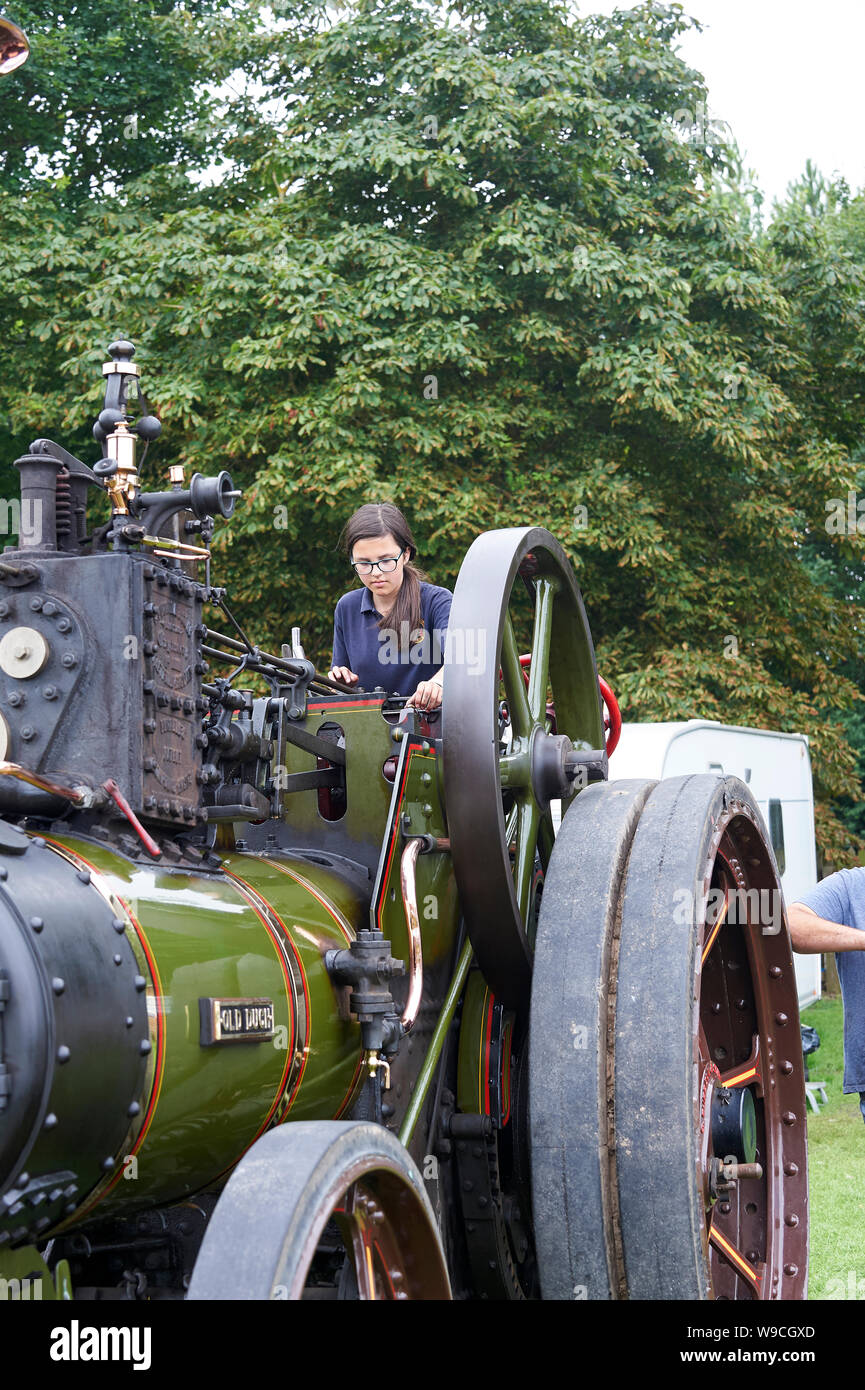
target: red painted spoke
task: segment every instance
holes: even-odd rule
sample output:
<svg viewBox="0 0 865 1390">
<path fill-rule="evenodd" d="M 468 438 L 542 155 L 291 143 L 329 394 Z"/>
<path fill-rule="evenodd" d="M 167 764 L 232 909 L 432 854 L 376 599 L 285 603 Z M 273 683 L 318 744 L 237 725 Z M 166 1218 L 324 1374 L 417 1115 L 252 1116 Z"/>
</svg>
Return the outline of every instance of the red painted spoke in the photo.
<svg viewBox="0 0 865 1390">
<path fill-rule="evenodd" d="M 366 1206 L 357 1184 L 353 1184 L 344 1200 L 344 1215 L 339 1224 L 348 1223 L 351 1249 L 360 1300 L 373 1301 L 377 1298 L 373 1265 L 373 1244 L 367 1218 Z"/>
<path fill-rule="evenodd" d="M 701 967 L 704 963 L 725 921 L 729 907 L 729 895 L 725 894 L 724 900 L 711 926 L 707 922 L 706 929 L 707 933 L 701 959 Z"/>
<path fill-rule="evenodd" d="M 760 1051 L 760 1043 L 759 1034 L 754 1034 L 751 1056 L 744 1062 L 722 1074 L 721 1079 L 721 1085 L 729 1089 L 746 1086 L 755 1085 L 757 1095 L 763 1095 L 762 1061 Z"/>
<path fill-rule="evenodd" d="M 752 1265 L 730 1240 L 719 1231 L 713 1221 L 709 1231 L 709 1240 L 722 1257 L 726 1259 L 738 1276 L 748 1283 L 758 1298 L 761 1296 L 761 1285 L 765 1266 L 761 1263 L 756 1266 Z"/>
<path fill-rule="evenodd" d="M 394 1300 L 400 1297 L 400 1294 L 395 1287 L 392 1274 L 389 1266 L 392 1262 L 387 1257 L 379 1242 L 374 1240 L 373 1247 L 377 1256 L 377 1267 L 387 1282 L 389 1297 Z"/>
</svg>

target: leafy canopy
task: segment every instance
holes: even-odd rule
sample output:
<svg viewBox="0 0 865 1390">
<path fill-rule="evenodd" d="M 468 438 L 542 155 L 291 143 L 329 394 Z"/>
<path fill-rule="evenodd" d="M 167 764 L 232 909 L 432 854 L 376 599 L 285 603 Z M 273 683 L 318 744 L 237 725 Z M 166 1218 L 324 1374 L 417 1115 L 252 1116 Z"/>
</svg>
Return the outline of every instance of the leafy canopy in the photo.
<svg viewBox="0 0 865 1390">
<path fill-rule="evenodd" d="M 72 431 L 86 450 L 103 345 L 120 330 L 138 342 L 147 387 L 168 427 L 152 459 L 207 471 L 229 466 L 246 491 L 239 514 L 219 537 L 237 609 L 262 641 L 282 641 L 290 622 L 301 622 L 307 648 L 328 659 L 332 605 L 351 580 L 335 545 L 342 523 L 359 503 L 387 495 L 409 514 L 433 580 L 452 584 L 469 541 L 484 528 L 542 522 L 564 541 L 578 570 L 604 673 L 632 719 L 703 717 L 810 733 L 824 806 L 820 829 L 825 850 L 841 863 L 858 848 L 831 811 L 832 800 L 858 791 L 854 752 L 836 720 L 858 693 L 849 673 L 860 656 L 859 609 L 807 561 L 813 535 L 832 553 L 860 554 L 861 539 L 826 533 L 826 502 L 856 485 L 852 448 L 863 436 L 863 260 L 794 196 L 761 235 L 739 187 L 737 154 L 700 121 L 705 85 L 675 52 L 687 22 L 678 6 L 647 5 L 606 18 L 575 19 L 555 0 L 462 3 L 442 12 L 417 0 L 358 0 L 338 14 L 300 6 L 250 32 L 246 66 L 261 94 L 226 113 L 224 149 L 234 162 L 227 184 L 197 186 L 166 172 L 164 160 L 195 160 L 201 151 L 152 147 L 143 167 L 119 168 L 123 196 L 82 204 L 70 229 L 57 191 L 42 183 L 2 202 L 0 225 L 12 269 L 0 291 L 3 321 L 14 326 L 0 345 L 1 407 L 15 439 Z"/>
</svg>

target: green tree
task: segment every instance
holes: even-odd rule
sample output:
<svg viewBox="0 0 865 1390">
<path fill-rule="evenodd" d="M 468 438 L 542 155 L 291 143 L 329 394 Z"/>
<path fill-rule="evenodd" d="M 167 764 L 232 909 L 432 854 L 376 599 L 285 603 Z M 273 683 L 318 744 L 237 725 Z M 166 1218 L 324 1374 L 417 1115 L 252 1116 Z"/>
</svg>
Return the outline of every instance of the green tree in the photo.
<svg viewBox="0 0 865 1390">
<path fill-rule="evenodd" d="M 827 513 L 823 528 L 805 529 L 803 559 L 815 579 L 840 602 L 855 605 L 859 641 L 856 655 L 840 664 L 839 673 L 856 685 L 860 698 L 853 707 L 838 714 L 835 722 L 855 752 L 857 783 L 838 802 L 839 818 L 853 838 L 848 842 L 846 859 L 860 858 L 865 829 L 865 688 L 861 615 L 865 602 L 865 440 L 858 408 L 845 417 L 845 404 L 853 397 L 862 372 L 864 350 L 859 319 L 860 304 L 850 312 L 850 288 L 860 287 L 865 269 L 865 197 L 852 198 L 844 180 L 824 178 L 809 162 L 801 179 L 791 186 L 771 235 L 788 249 L 786 264 L 796 283 L 789 285 L 801 308 L 800 331 L 811 374 L 811 395 L 849 446 L 852 460 L 857 465 L 852 488 L 823 500 Z"/>
<path fill-rule="evenodd" d="M 326 660 L 333 602 L 348 582 L 335 540 L 351 509 L 377 495 L 395 498 L 414 521 L 428 568 L 439 583 L 453 580 L 468 543 L 483 528 L 541 521 L 564 540 L 576 565 L 599 650 L 599 663 L 633 719 L 704 717 L 810 733 L 820 778 L 822 846 L 837 860 L 855 849 L 830 806 L 856 790 L 855 754 L 835 720 L 857 693 L 842 667 L 858 657 L 857 611 L 804 563 L 809 533 L 825 533 L 825 501 L 856 484 L 850 444 L 861 436 L 863 295 L 860 269 L 834 241 L 786 216 L 761 238 L 737 186 L 736 155 L 700 118 L 706 89 L 674 51 L 686 22 L 679 8 L 651 4 L 604 19 L 573 20 L 556 0 L 455 5 L 444 15 L 417 0 L 358 0 L 336 19 L 305 10 L 301 26 L 259 34 L 265 100 L 236 137 L 242 171 L 226 198 L 211 188 L 154 216 L 149 178 L 126 184 L 123 200 L 81 211 L 74 233 L 21 200 L 3 203 L 0 224 L 23 295 L 0 289 L 0 312 L 16 321 L 16 341 L 0 343 L 5 409 L 14 431 L 84 433 L 97 408 L 99 347 L 122 329 L 138 341 L 152 396 L 169 426 L 152 462 L 231 468 L 247 491 L 239 516 L 218 540 L 238 610 L 262 640 L 276 641 L 298 620 L 309 648 Z M 22 347 L 37 340 L 59 367 L 56 381 Z"/>
<path fill-rule="evenodd" d="M 149 171 L 191 161 L 203 167 L 223 154 L 226 132 L 222 116 L 227 97 L 218 85 L 250 57 L 251 7 L 243 0 L 167 0 L 121 6 L 105 0 L 69 4 L 59 0 L 15 4 L 15 20 L 27 31 L 32 53 L 26 65 L 0 87 L 0 191 L 7 195 L 53 183 L 59 203 L 73 207 L 91 196 L 114 197 L 125 181 Z"/>
</svg>

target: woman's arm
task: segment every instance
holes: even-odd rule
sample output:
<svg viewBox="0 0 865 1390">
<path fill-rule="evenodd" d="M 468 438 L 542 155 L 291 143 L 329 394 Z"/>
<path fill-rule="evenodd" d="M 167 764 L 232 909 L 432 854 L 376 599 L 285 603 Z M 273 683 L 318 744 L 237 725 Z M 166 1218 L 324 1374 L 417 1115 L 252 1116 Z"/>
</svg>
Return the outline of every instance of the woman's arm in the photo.
<svg viewBox="0 0 865 1390">
<path fill-rule="evenodd" d="M 329 670 L 328 675 L 330 679 L 340 681 L 344 684 L 349 685 L 357 684 L 359 678 L 356 674 L 350 671 L 347 667 L 341 666 L 336 666 Z"/>
<path fill-rule="evenodd" d="M 356 684 L 359 678 L 350 668 L 348 654 L 342 625 L 341 600 L 336 607 L 334 615 L 333 656 L 332 666 L 328 673 L 330 679 L 336 679 L 348 685 Z"/>
<path fill-rule="evenodd" d="M 440 657 L 444 653 L 453 595 L 448 589 L 438 588 L 434 596 L 429 615 L 429 626 L 432 630 L 434 653 Z M 426 710 L 431 710 L 441 705 L 444 670 L 443 666 L 428 680 L 420 683 L 407 703 Z"/>
<path fill-rule="evenodd" d="M 407 704 L 426 710 L 431 710 L 441 705 L 442 701 L 442 688 L 444 669 L 443 666 L 431 679 L 420 683 L 414 693 L 407 699 Z"/>
</svg>

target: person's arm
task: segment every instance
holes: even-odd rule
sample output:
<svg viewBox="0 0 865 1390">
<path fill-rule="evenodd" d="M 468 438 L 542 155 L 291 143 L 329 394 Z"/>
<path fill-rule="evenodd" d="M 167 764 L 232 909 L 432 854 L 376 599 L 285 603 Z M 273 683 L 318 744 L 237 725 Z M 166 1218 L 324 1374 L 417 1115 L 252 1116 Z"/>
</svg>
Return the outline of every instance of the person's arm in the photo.
<svg viewBox="0 0 865 1390">
<path fill-rule="evenodd" d="M 419 684 L 415 691 L 407 700 L 407 704 L 423 709 L 429 710 L 439 707 L 442 702 L 442 695 L 444 666 L 432 678 Z"/>
<path fill-rule="evenodd" d="M 809 907 L 797 902 L 791 905 L 788 910 L 791 943 L 796 953 L 807 953 L 861 951 L 865 950 L 865 932 L 821 917 Z"/>
<path fill-rule="evenodd" d="M 438 651 L 443 651 L 452 601 L 452 594 L 447 590 L 442 589 L 436 595 L 430 611 L 430 627 L 433 633 L 434 651 L 438 642 Z M 407 703 L 416 707 L 429 710 L 439 707 L 442 702 L 444 668 L 443 664 L 429 680 L 420 683 Z"/>
<path fill-rule="evenodd" d="M 338 602 L 334 616 L 333 656 L 332 666 L 328 673 L 330 679 L 335 679 L 349 685 L 357 684 L 359 678 L 349 667 L 349 659 L 344 637 L 340 604 Z"/>
<path fill-rule="evenodd" d="M 357 684 L 359 677 L 348 668 L 343 666 L 335 666 L 329 670 L 328 675 L 330 679 L 340 681 L 344 684 L 349 685 Z"/>
</svg>

